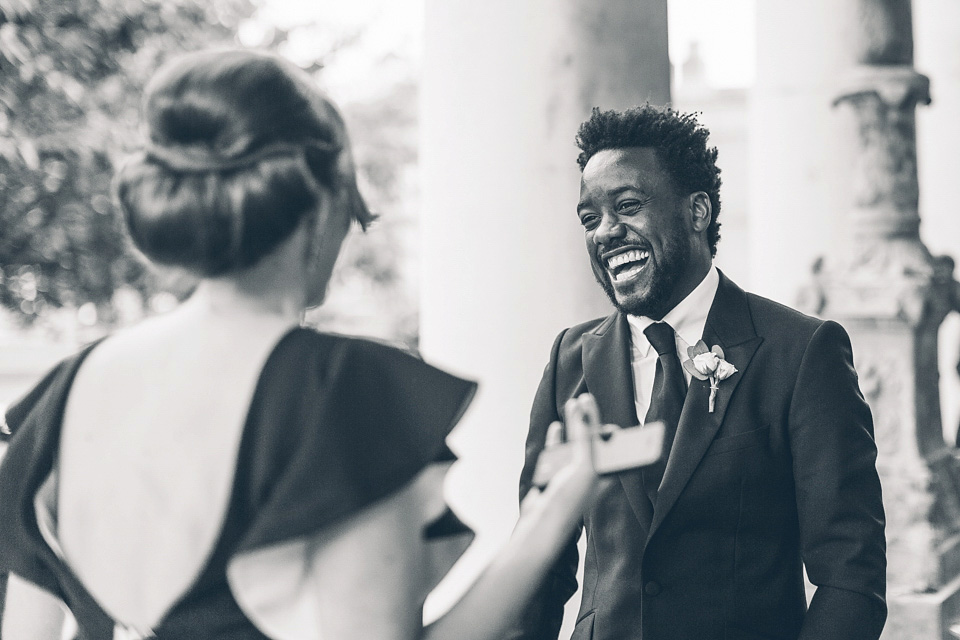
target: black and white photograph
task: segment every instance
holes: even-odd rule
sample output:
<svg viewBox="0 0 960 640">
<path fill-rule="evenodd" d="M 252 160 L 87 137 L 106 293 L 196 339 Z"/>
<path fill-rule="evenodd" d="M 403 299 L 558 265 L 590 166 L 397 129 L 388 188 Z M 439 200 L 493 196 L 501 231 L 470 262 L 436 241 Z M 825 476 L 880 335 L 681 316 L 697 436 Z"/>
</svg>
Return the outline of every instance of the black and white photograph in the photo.
<svg viewBox="0 0 960 640">
<path fill-rule="evenodd" d="M 960 3 L 945 0 L 0 0 L 0 640 L 957 640 L 960 632 L 960 231 L 955 181 L 960 159 Z"/>
</svg>

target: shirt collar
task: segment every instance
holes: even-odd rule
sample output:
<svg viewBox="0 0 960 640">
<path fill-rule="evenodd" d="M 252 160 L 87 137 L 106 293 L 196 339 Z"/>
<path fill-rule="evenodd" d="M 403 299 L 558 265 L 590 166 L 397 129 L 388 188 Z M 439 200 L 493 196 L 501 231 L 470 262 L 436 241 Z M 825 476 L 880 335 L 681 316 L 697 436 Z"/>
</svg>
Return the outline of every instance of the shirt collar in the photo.
<svg viewBox="0 0 960 640">
<path fill-rule="evenodd" d="M 702 338 L 708 314 L 719 286 L 719 274 L 716 266 L 712 266 L 703 279 L 687 296 L 665 315 L 662 321 L 670 324 L 676 333 L 688 346 L 693 345 Z M 651 346 L 642 330 L 657 321 L 644 316 L 636 316 L 627 314 L 627 319 L 630 326 L 633 345 L 644 356 L 648 354 Z"/>
</svg>

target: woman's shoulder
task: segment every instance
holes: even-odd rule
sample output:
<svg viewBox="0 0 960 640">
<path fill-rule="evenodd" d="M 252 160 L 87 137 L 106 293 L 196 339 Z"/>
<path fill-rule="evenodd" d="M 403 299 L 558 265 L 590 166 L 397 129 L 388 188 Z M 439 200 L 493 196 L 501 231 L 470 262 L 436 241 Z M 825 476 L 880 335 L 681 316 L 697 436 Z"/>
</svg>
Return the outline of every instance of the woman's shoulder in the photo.
<svg viewBox="0 0 960 640">
<path fill-rule="evenodd" d="M 24 395 L 7 409 L 2 417 L 2 434 L 0 440 L 10 442 L 0 469 L 0 571 L 15 573 L 54 594 L 59 593 L 58 579 L 50 564 L 55 564 L 50 549 L 40 543 L 35 519 L 26 517 L 34 512 L 33 499 L 40 484 L 52 467 L 58 440 L 60 420 L 72 381 L 81 363 L 99 341 L 88 345 L 56 364 Z"/>
<path fill-rule="evenodd" d="M 284 428 L 271 427 L 262 437 L 283 458 L 292 449 L 297 456 L 315 460 L 331 455 L 353 460 L 357 469 L 369 466 L 374 474 L 393 468 L 396 461 L 404 462 L 405 473 L 415 470 L 405 464 L 421 465 L 437 457 L 449 459 L 444 439 L 459 421 L 475 395 L 477 384 L 430 365 L 408 349 L 379 340 L 318 331 L 310 328 L 297 328 L 283 337 L 264 366 L 260 388 L 251 403 L 251 415 L 256 423 L 280 425 Z"/>
<path fill-rule="evenodd" d="M 256 449 L 250 460 L 251 495 L 265 497 L 245 546 L 256 547 L 312 532 L 342 519 L 398 490 L 434 462 L 452 458 L 444 440 L 468 407 L 477 385 L 431 366 L 403 349 L 373 340 L 297 328 L 283 340 L 264 372 L 269 385 L 252 406 L 254 422 L 264 427 L 255 429 Z"/>
<path fill-rule="evenodd" d="M 296 344 L 300 348 L 305 346 L 321 353 L 325 352 L 332 353 L 337 351 L 348 352 L 357 357 L 379 358 L 406 357 L 422 360 L 418 351 L 405 343 L 376 337 L 356 335 L 325 331 L 313 327 L 301 326 L 294 330 L 287 336 L 287 340 Z"/>
<path fill-rule="evenodd" d="M 408 392 L 429 390 L 429 384 L 436 383 L 440 387 L 433 390 L 443 393 L 449 390 L 458 395 L 472 395 L 477 383 L 446 371 L 425 361 L 416 349 L 402 342 L 370 337 L 327 332 L 302 326 L 290 333 L 278 347 L 276 357 L 281 361 L 291 359 L 300 360 L 311 359 L 326 371 L 325 381 L 329 381 L 329 376 L 345 376 L 349 378 L 359 378 L 372 384 L 378 383 L 375 387 L 363 386 L 367 391 L 384 390 L 384 385 L 397 385 Z"/>
<path fill-rule="evenodd" d="M 79 367 L 96 345 L 100 344 L 102 338 L 85 345 L 73 354 L 62 359 L 50 368 L 33 387 L 13 402 L 0 416 L 0 442 L 10 440 L 27 420 L 32 416 L 42 416 L 61 406 L 69 390 L 71 382 Z"/>
</svg>

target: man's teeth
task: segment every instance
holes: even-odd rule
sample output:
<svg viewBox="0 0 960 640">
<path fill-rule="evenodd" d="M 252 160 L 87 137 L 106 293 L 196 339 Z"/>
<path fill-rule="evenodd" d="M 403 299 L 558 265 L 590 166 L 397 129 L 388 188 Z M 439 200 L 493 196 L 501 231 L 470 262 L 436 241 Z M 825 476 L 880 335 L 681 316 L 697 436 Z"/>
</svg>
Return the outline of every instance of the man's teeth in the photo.
<svg viewBox="0 0 960 640">
<path fill-rule="evenodd" d="M 638 265 L 633 267 L 632 267 L 618 273 L 613 276 L 615 282 L 620 282 L 631 278 L 638 273 L 643 269 L 643 265 Z"/>
<path fill-rule="evenodd" d="M 633 277 L 643 269 L 649 256 L 648 250 L 630 250 L 612 257 L 607 260 L 607 267 L 611 271 L 614 282 L 619 282 L 627 280 Z M 624 267 L 618 272 L 615 270 Z"/>
<path fill-rule="evenodd" d="M 607 260 L 607 265 L 610 270 L 625 264 L 638 261 L 645 260 L 649 257 L 649 252 L 645 250 L 630 250 L 615 256 Z"/>
</svg>

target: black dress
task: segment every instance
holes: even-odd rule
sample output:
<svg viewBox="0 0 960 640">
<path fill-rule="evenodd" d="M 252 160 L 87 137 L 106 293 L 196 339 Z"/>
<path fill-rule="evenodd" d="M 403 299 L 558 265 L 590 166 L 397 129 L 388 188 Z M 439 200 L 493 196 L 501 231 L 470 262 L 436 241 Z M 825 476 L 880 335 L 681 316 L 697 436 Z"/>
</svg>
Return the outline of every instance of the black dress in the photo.
<svg viewBox="0 0 960 640">
<path fill-rule="evenodd" d="M 240 640 L 267 639 L 242 612 L 227 585 L 226 563 L 237 554 L 310 535 L 353 514 L 401 488 L 432 462 L 453 459 L 444 440 L 471 401 L 477 385 L 446 373 L 401 350 L 365 340 L 295 328 L 279 341 L 264 365 L 251 400 L 239 448 L 238 461 L 223 527 L 201 574 L 146 637 L 174 640 L 203 638 Z M 95 343 L 57 365 L 40 383 L 6 413 L 9 447 L 0 469 L 0 571 L 15 573 L 62 599 L 76 618 L 82 640 L 113 640 L 117 624 L 95 601 L 73 573 L 43 539 L 38 526 L 33 499 L 56 463 L 62 418 L 73 377 Z M 426 537 L 462 534 L 468 530 L 449 512 L 425 529 Z"/>
</svg>

